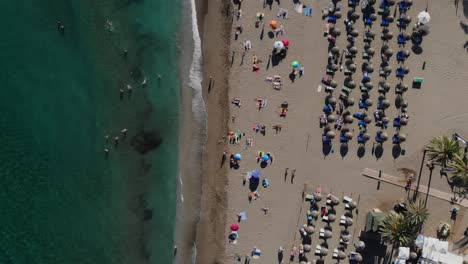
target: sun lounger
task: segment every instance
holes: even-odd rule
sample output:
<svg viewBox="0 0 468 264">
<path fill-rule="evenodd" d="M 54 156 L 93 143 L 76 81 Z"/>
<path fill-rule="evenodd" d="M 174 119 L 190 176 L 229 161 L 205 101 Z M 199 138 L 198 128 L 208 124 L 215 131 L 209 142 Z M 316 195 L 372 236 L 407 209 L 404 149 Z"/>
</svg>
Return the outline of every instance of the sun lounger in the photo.
<svg viewBox="0 0 468 264">
<path fill-rule="evenodd" d="M 364 114 L 359 112 L 357 112 L 353 114 L 353 117 L 357 118 L 358 120 L 362 120 L 364 118 Z"/>
<path fill-rule="evenodd" d="M 390 23 L 387 19 L 384 19 L 382 20 L 380 25 L 383 27 L 388 27 Z"/>
<path fill-rule="evenodd" d="M 408 58 L 405 56 L 403 51 L 399 51 L 396 56 L 397 60 L 397 61 L 402 62 L 403 62 Z"/>
<path fill-rule="evenodd" d="M 365 144 L 366 140 L 364 138 L 362 133 L 360 133 L 357 138 L 359 144 Z"/>
<path fill-rule="evenodd" d="M 369 16 L 365 16 L 367 17 L 364 17 L 364 25 L 368 26 L 372 26 L 373 21 L 372 20 Z"/>
<path fill-rule="evenodd" d="M 348 203 L 352 201 L 353 201 L 353 199 L 347 196 L 345 196 L 344 195 L 343 200 L 344 203 Z"/>
<path fill-rule="evenodd" d="M 399 9 L 400 13 L 404 13 L 410 9 L 410 4 L 409 6 L 406 2 L 402 1 L 399 4 Z"/>
<path fill-rule="evenodd" d="M 344 241 L 344 240 L 340 238 L 340 244 L 345 246 L 349 245 L 349 241 Z"/>
<path fill-rule="evenodd" d="M 402 67 L 398 67 L 400 68 L 397 68 L 396 73 L 396 77 L 401 78 L 403 78 L 406 74 L 403 68 Z"/>
<path fill-rule="evenodd" d="M 397 38 L 397 41 L 399 45 L 405 45 L 407 40 L 406 39 L 404 35 L 403 34 L 399 34 Z"/>
<path fill-rule="evenodd" d="M 332 24 L 336 23 L 337 19 L 335 16 L 332 15 L 328 17 L 328 22 L 330 23 L 334 23 Z"/>
<path fill-rule="evenodd" d="M 340 143 L 348 143 L 349 139 L 343 134 L 345 133 L 341 133 L 340 138 Z"/>
<path fill-rule="evenodd" d="M 326 229 L 322 228 L 320 230 L 319 236 L 320 238 L 324 238 L 325 230 Z"/>
<path fill-rule="evenodd" d="M 329 220 L 328 216 L 323 216 L 322 219 L 323 222 L 328 222 Z"/>
<path fill-rule="evenodd" d="M 340 218 L 340 225 L 342 225 L 346 224 L 346 218 L 343 214 Z"/>
<path fill-rule="evenodd" d="M 398 134 L 394 134 L 394 137 L 393 135 L 392 140 L 393 144 L 400 144 L 401 142 L 398 136 Z"/>
<path fill-rule="evenodd" d="M 395 119 L 394 117 L 393 125 L 394 127 L 399 128 L 401 127 L 401 119 L 400 117 L 396 117 Z"/>
<path fill-rule="evenodd" d="M 326 136 L 322 136 L 322 142 L 325 144 L 330 144 L 332 141 L 332 139 Z"/>
<path fill-rule="evenodd" d="M 321 248 L 321 246 L 319 245 L 317 245 L 314 253 L 317 255 L 322 255 L 320 254 Z"/>
<path fill-rule="evenodd" d="M 326 92 L 331 93 L 333 92 L 335 88 L 334 88 L 330 86 L 326 86 L 325 89 Z"/>
<path fill-rule="evenodd" d="M 338 251 L 339 253 L 338 249 L 335 248 L 333 251 L 333 253 L 332 257 L 334 258 L 338 258 Z"/>
<path fill-rule="evenodd" d="M 359 0 L 348 0 L 348 6 L 351 7 L 357 7 L 355 6 L 359 5 Z"/>
<path fill-rule="evenodd" d="M 375 138 L 375 141 L 379 143 L 383 143 L 383 138 L 382 140 L 381 134 L 377 134 Z"/>
</svg>

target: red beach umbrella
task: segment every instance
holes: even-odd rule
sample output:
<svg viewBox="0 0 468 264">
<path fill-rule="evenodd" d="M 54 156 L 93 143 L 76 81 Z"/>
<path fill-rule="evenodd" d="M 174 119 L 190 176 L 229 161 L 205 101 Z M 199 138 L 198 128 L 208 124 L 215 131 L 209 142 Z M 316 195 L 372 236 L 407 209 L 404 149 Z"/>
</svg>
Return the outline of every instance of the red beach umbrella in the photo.
<svg viewBox="0 0 468 264">
<path fill-rule="evenodd" d="M 232 231 L 238 231 L 239 229 L 239 225 L 237 224 L 231 224 L 230 228 L 231 228 Z"/>
<path fill-rule="evenodd" d="M 290 43 L 291 42 L 287 39 L 283 39 L 282 42 L 286 48 L 287 47 L 288 47 Z"/>
</svg>

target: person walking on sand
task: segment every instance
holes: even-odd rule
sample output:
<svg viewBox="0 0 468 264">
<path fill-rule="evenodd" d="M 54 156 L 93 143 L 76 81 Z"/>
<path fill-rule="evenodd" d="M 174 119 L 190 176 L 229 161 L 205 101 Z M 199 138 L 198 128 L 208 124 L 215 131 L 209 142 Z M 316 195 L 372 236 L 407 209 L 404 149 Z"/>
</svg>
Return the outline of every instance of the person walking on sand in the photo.
<svg viewBox="0 0 468 264">
<path fill-rule="evenodd" d="M 120 94 L 120 100 L 123 100 L 124 92 L 124 90 L 122 89 L 119 90 Z"/>
<path fill-rule="evenodd" d="M 288 174 L 289 168 L 286 168 L 284 174 L 284 182 L 286 182 Z"/>
<path fill-rule="evenodd" d="M 291 173 L 291 184 L 293 184 L 295 175 L 296 169 L 293 169 Z"/>
<path fill-rule="evenodd" d="M 119 142 L 119 138 L 117 135 L 114 139 L 114 143 L 115 147 L 117 147 Z"/>
<path fill-rule="evenodd" d="M 130 96 L 132 93 L 133 87 L 131 85 L 127 84 L 127 89 Z"/>
<path fill-rule="evenodd" d="M 121 130 L 122 136 L 123 134 L 123 139 L 125 139 L 127 135 L 127 131 L 128 132 L 126 128 L 125 128 Z"/>
<path fill-rule="evenodd" d="M 294 246 L 293 247 L 290 252 L 290 261 L 294 261 L 294 260 L 296 253 L 297 248 Z"/>
<path fill-rule="evenodd" d="M 221 166 L 222 168 L 227 158 L 227 152 L 224 151 L 222 155 Z"/>
<path fill-rule="evenodd" d="M 106 157 L 108 157 L 109 153 L 109 149 L 105 148 L 104 151 Z"/>
</svg>

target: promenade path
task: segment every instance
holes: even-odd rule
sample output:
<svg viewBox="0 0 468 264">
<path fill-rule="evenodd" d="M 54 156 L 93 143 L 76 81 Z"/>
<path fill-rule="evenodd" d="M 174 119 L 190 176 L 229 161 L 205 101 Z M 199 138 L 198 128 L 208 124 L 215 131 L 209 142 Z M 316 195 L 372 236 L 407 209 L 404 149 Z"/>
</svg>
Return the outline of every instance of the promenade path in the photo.
<svg viewBox="0 0 468 264">
<path fill-rule="evenodd" d="M 386 174 L 382 172 L 379 178 L 379 171 L 374 170 L 367 168 L 365 168 L 362 174 L 364 176 L 375 179 L 379 181 L 388 183 L 405 188 L 406 186 L 406 180 L 401 178 Z M 450 202 L 452 202 L 453 194 L 441 191 L 433 188 L 429 188 L 429 195 L 436 198 Z M 420 184 L 418 192 L 420 193 L 427 194 L 428 190 L 428 187 Z M 458 204 L 468 209 L 468 200 L 463 200 Z M 410 187 L 411 190 L 416 191 L 416 185 L 414 182 Z"/>
</svg>

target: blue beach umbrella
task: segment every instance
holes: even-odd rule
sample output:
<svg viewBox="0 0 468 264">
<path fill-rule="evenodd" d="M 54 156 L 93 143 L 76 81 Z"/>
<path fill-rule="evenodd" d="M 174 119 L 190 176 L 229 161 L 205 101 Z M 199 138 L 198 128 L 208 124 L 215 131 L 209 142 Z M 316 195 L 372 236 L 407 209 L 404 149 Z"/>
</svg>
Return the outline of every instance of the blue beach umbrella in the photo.
<svg viewBox="0 0 468 264">
<path fill-rule="evenodd" d="M 269 157 L 268 155 L 263 155 L 262 158 L 263 163 L 264 162 L 268 162 L 270 158 Z"/>
<path fill-rule="evenodd" d="M 294 68 L 298 68 L 300 65 L 301 64 L 297 61 L 293 61 L 291 64 L 292 67 Z"/>
<path fill-rule="evenodd" d="M 258 178 L 256 179 L 260 178 L 261 174 L 261 172 L 257 170 L 253 170 L 252 172 L 251 170 L 251 177 L 254 178 Z"/>
<path fill-rule="evenodd" d="M 237 153 L 239 154 L 236 154 L 234 155 L 234 159 L 240 161 L 242 158 L 241 154 Z"/>
</svg>

